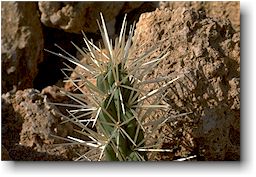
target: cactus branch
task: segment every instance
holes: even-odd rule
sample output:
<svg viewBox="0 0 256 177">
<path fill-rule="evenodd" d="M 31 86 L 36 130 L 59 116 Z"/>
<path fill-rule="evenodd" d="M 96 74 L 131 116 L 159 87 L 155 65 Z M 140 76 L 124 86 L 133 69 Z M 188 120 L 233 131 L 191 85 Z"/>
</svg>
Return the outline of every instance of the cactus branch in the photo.
<svg viewBox="0 0 256 177">
<path fill-rule="evenodd" d="M 169 76 L 148 80 L 145 79 L 149 73 L 153 71 L 158 64 L 169 56 L 169 46 L 156 57 L 150 61 L 144 61 L 158 49 L 157 45 L 138 57 L 132 59 L 132 55 L 136 49 L 134 42 L 137 38 L 138 34 L 134 34 L 135 23 L 131 25 L 127 36 L 126 33 L 127 24 L 125 15 L 119 35 L 114 41 L 110 40 L 102 13 L 100 13 L 100 20 L 97 21 L 104 45 L 107 52 L 103 52 L 101 45 L 97 46 L 87 38 L 84 32 L 82 32 L 86 48 L 79 48 L 75 43 L 71 42 L 72 44 L 90 64 L 81 63 L 77 58 L 70 54 L 59 46 L 55 45 L 63 54 L 54 52 L 47 50 L 46 51 L 63 58 L 79 67 L 96 80 L 96 84 L 90 81 L 83 73 L 79 73 L 66 64 L 67 68 L 62 70 L 66 78 L 66 82 L 71 82 L 74 86 L 76 91 L 80 92 L 79 94 L 69 93 L 62 89 L 63 93 L 77 103 L 75 104 L 68 104 L 56 103 L 56 105 L 68 107 L 67 111 L 68 115 L 60 114 L 65 119 L 62 123 L 71 122 L 79 128 L 73 131 L 89 137 L 91 141 L 86 141 L 73 137 L 64 138 L 71 143 L 80 143 L 95 149 L 90 150 L 84 154 L 79 156 L 76 160 L 91 160 L 95 157 L 98 161 L 103 159 L 111 161 L 147 161 L 147 152 L 173 152 L 169 149 L 160 149 L 161 137 L 158 143 L 152 145 L 147 143 L 151 137 L 145 134 L 151 131 L 144 127 L 152 125 L 154 131 L 170 119 L 165 117 L 151 123 L 145 123 L 146 118 L 157 109 L 168 110 L 169 106 L 161 100 L 165 97 L 165 90 L 174 82 L 183 76 L 179 76 L 174 78 Z M 143 87 L 148 84 L 157 84 L 158 88 L 148 92 Z M 66 74 L 66 71 L 71 71 L 77 74 L 78 79 L 73 79 Z M 99 150 L 98 155 L 92 154 Z M 81 87 L 86 87 L 86 91 Z M 96 126 L 96 130 L 91 128 Z M 81 86 L 78 83 L 82 82 Z"/>
</svg>

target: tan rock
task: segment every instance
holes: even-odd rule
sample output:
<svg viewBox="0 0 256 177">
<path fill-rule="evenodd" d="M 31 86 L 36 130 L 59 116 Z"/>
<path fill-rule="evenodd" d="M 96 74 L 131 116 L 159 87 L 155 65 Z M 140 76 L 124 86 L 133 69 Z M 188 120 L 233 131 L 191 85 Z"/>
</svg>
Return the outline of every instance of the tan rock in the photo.
<svg viewBox="0 0 256 177">
<path fill-rule="evenodd" d="M 2 95 L 2 101 L 4 113 L 2 119 L 2 143 L 7 149 L 12 160 L 73 160 L 78 157 L 76 152 L 85 153 L 88 149 L 81 145 L 73 145 L 69 146 L 61 145 L 56 146 L 55 144 L 67 142 L 53 136 L 65 137 L 68 135 L 73 136 L 73 127 L 70 123 L 61 124 L 62 120 L 60 114 L 57 114 L 58 109 L 48 103 L 50 102 L 46 97 L 47 90 L 43 96 L 39 91 L 33 89 L 26 89 L 23 91 L 19 90 L 14 94 L 8 92 Z"/>
<path fill-rule="evenodd" d="M 235 30 L 239 30 L 240 32 L 240 2 L 236 1 L 220 1 L 216 2 L 198 1 L 189 1 L 179 2 L 167 1 L 163 1 L 159 3 L 159 8 L 162 9 L 167 8 L 176 9 L 179 7 L 191 7 L 197 10 L 205 10 L 207 16 L 210 17 L 216 17 L 225 19 L 229 19 L 232 23 L 233 26 Z"/>
<path fill-rule="evenodd" d="M 22 89 L 34 86 L 33 85 L 33 80 L 36 76 L 37 72 L 37 67 L 38 63 L 42 62 L 43 58 L 43 36 L 41 27 L 40 18 L 37 9 L 37 4 L 34 2 L 2 2 L 1 5 L 1 25 L 1 34 L 2 44 L 1 48 L 2 74 L 2 92 L 4 93 L 13 89 Z"/>
<path fill-rule="evenodd" d="M 58 28 L 65 30 L 66 32 L 79 33 L 83 30 L 84 32 L 88 32 L 95 33 L 98 31 L 98 27 L 96 19 L 100 19 L 99 14 L 101 12 L 103 13 L 105 21 L 109 31 L 109 35 L 115 34 L 115 28 L 116 18 L 119 13 L 123 12 L 127 13 L 136 8 L 140 6 L 143 3 L 141 2 L 91 2 L 86 2 L 39 2 L 39 8 L 42 14 L 41 17 L 41 22 L 47 26 L 51 27 Z"/>
<path fill-rule="evenodd" d="M 208 18 L 203 12 L 186 8 L 167 8 L 160 10 L 158 9 L 153 12 L 142 14 L 139 21 L 136 26 L 135 34 L 139 36 L 135 42 L 138 50 L 135 56 L 143 53 L 154 46 L 159 45 L 159 49 L 148 60 L 159 54 L 163 50 L 170 45 L 169 51 L 170 53 L 169 57 L 160 63 L 152 73 L 147 77 L 154 78 L 169 75 L 177 75 L 181 73 L 187 73 L 185 77 L 181 78 L 168 89 L 168 93 L 165 100 L 170 104 L 170 112 L 169 116 L 186 112 L 192 112 L 192 114 L 175 119 L 165 128 L 166 135 L 168 135 L 163 146 L 173 149 L 176 157 L 169 156 L 164 158 L 171 160 L 185 154 L 197 154 L 199 160 L 239 160 L 240 156 L 240 113 L 240 89 L 239 85 L 240 81 L 240 36 L 232 26 L 234 26 L 228 20 L 220 18 Z M 158 118 L 159 114 L 152 117 Z M 163 159 L 163 156 L 158 158 Z"/>
</svg>

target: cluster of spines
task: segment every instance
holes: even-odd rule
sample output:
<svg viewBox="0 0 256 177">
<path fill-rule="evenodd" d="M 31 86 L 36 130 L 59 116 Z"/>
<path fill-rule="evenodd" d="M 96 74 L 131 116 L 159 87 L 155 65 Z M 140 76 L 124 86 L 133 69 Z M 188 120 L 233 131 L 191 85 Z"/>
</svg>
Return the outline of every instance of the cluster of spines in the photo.
<svg viewBox="0 0 256 177">
<path fill-rule="evenodd" d="M 82 73 L 76 73 L 80 78 L 76 80 L 72 80 L 65 72 L 66 70 L 75 72 L 76 71 L 67 65 L 67 69 L 62 69 L 67 79 L 82 93 L 78 94 L 63 91 L 66 95 L 78 103 L 74 105 L 59 104 L 55 104 L 71 108 L 66 110 L 69 115 L 61 115 L 67 119 L 65 122 L 70 121 L 77 125 L 82 130 L 74 130 L 89 137 L 92 141 L 83 141 L 73 137 L 68 137 L 67 141 L 82 143 L 93 148 L 92 151 L 97 148 L 101 152 L 98 157 L 100 161 L 104 156 L 106 160 L 114 160 L 123 161 L 132 160 L 141 161 L 148 160 L 145 152 L 152 151 L 171 151 L 167 149 L 157 149 L 158 145 L 146 145 L 145 129 L 143 123 L 146 117 L 156 109 L 169 107 L 165 104 L 161 104 L 162 96 L 166 88 L 172 83 L 179 78 L 162 77 L 151 80 L 145 80 L 145 77 L 156 67 L 158 63 L 169 55 L 168 51 L 168 47 L 157 57 L 148 62 L 144 60 L 155 51 L 156 47 L 154 47 L 139 57 L 135 58 L 131 58 L 132 54 L 136 49 L 132 43 L 137 39 L 133 34 L 135 25 L 133 24 L 130 29 L 127 40 L 125 40 L 126 22 L 126 15 L 123 21 L 121 31 L 119 37 L 115 40 L 113 48 L 113 42 L 109 39 L 105 23 L 102 14 L 100 14 L 102 25 L 97 21 L 99 26 L 105 48 L 107 52 L 103 52 L 100 45 L 98 47 L 84 35 L 84 39 L 87 49 L 81 49 L 72 42 L 74 46 L 89 62 L 90 64 L 81 63 L 77 58 L 73 56 L 57 45 L 56 45 L 64 54 L 47 51 L 59 56 L 80 67 L 92 77 L 96 79 L 96 84 L 92 83 Z M 142 86 L 152 83 L 162 83 L 161 87 L 146 93 Z M 161 121 L 152 122 L 155 128 L 161 126 L 168 118 Z M 91 122 L 93 128 L 96 124 L 97 132 L 88 127 Z M 82 89 L 83 85 L 87 88 L 87 92 Z M 80 156 L 90 160 L 87 155 Z M 77 84 L 78 81 L 83 81 L 82 85 Z M 153 97 L 157 94 L 161 96 Z"/>
</svg>

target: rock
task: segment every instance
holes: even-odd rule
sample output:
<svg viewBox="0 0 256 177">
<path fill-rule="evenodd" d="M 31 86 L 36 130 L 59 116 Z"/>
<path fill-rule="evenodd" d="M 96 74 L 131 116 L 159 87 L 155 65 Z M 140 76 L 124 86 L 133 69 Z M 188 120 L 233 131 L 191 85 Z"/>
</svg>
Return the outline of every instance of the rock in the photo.
<svg viewBox="0 0 256 177">
<path fill-rule="evenodd" d="M 1 118 L 2 122 L 2 144 L 7 150 L 7 151 L 14 146 L 19 143 L 19 133 L 21 132 L 23 120 L 21 116 L 16 112 L 15 112 L 13 107 L 12 104 L 11 95 L 8 91 L 7 93 L 2 95 L 1 103 L 2 109 L 2 114 Z"/>
<path fill-rule="evenodd" d="M 232 23 L 233 26 L 236 31 L 240 30 L 240 2 L 230 1 L 206 2 L 208 1 L 195 2 L 189 1 L 191 2 L 186 1 L 182 2 L 162 1 L 160 2 L 159 3 L 159 8 L 162 9 L 167 8 L 176 9 L 179 7 L 191 7 L 195 9 L 196 10 L 205 10 L 207 17 L 216 17 L 224 19 L 229 19 Z"/>
<path fill-rule="evenodd" d="M 139 7 L 143 3 L 141 2 L 83 2 L 40 2 L 38 3 L 41 14 L 41 22 L 45 25 L 49 27 L 60 28 L 67 32 L 78 33 L 82 30 L 85 32 L 96 33 L 98 30 L 98 26 L 95 19 L 100 19 L 99 13 L 102 12 L 108 28 L 109 35 L 113 35 L 115 32 L 116 17 L 120 12 L 127 13 L 134 9 Z"/>
<path fill-rule="evenodd" d="M 65 137 L 68 135 L 72 135 L 73 127 L 68 124 L 59 124 L 62 120 L 57 108 L 52 105 L 50 105 L 46 95 L 41 94 L 38 90 L 32 89 L 27 89 L 23 91 L 19 90 L 14 95 L 8 92 L 2 95 L 2 103 L 4 108 L 3 125 L 2 133 L 3 137 L 3 144 L 7 149 L 12 160 L 73 160 L 77 157 L 76 152 L 84 153 L 87 149 L 87 148 L 81 145 L 73 145 L 68 147 L 60 144 L 66 142 L 53 136 Z M 60 143 L 58 146 L 54 145 Z"/>
<path fill-rule="evenodd" d="M 138 49 L 137 53 L 134 54 L 135 57 L 150 49 L 154 46 L 158 45 L 158 49 L 148 60 L 152 59 L 169 46 L 170 55 L 158 65 L 148 78 L 155 78 L 168 75 L 178 75 L 182 73 L 187 73 L 181 78 L 168 88 L 165 101 L 170 104 L 169 116 L 176 114 L 193 112 L 177 119 L 173 119 L 165 129 L 165 133 L 168 137 L 163 145 L 173 149 L 175 153 L 175 157 L 171 157 L 167 160 L 172 160 L 181 156 L 192 154 L 197 154 L 198 160 L 240 160 L 240 56 L 240 33 L 235 31 L 230 21 L 220 18 L 211 18 L 207 17 L 204 11 L 198 11 L 191 8 L 181 8 L 173 9 L 167 8 L 161 10 L 157 9 L 156 11 L 142 14 L 136 26 L 135 34 L 139 36 L 134 42 Z M 154 115 L 155 119 L 160 115 Z"/>
<path fill-rule="evenodd" d="M 6 148 L 2 145 L 1 148 L 1 158 L 2 162 L 4 160 L 11 160 L 10 155 L 9 157 L 9 153 Z"/>
<path fill-rule="evenodd" d="M 2 15 L 1 17 L 2 21 L 1 29 L 2 31 L 1 35 L 2 43 L 1 51 L 2 63 L 2 92 L 5 93 L 8 91 L 27 88 L 33 86 L 33 80 L 37 73 L 37 64 L 43 60 L 43 38 L 40 20 L 38 19 L 40 18 L 37 9 L 37 4 L 33 2 L 3 2 L 1 7 Z"/>
</svg>

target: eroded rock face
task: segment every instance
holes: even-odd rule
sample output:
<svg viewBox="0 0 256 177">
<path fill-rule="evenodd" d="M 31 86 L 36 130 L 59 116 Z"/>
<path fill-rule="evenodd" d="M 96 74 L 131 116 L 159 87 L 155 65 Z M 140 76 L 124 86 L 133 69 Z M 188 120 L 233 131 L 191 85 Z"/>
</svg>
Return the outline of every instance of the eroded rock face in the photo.
<svg viewBox="0 0 256 177">
<path fill-rule="evenodd" d="M 61 120 L 60 114 L 57 113 L 58 109 L 49 104 L 49 100 L 46 98 L 50 91 L 56 95 L 58 95 L 57 90 L 48 88 L 49 91 L 45 90 L 45 95 L 41 94 L 38 90 L 32 89 L 26 89 L 23 91 L 19 90 L 14 95 L 8 92 L 2 95 L 3 114 L 2 119 L 3 126 L 2 127 L 2 143 L 8 151 L 9 155 L 12 160 L 73 160 L 77 157 L 76 152 L 86 152 L 87 148 L 83 146 L 78 145 L 66 146 L 62 145 L 54 146 L 54 144 L 62 143 L 66 142 L 53 136 L 66 137 L 73 129 L 72 125 L 68 124 L 60 124 Z"/>
<path fill-rule="evenodd" d="M 84 32 L 88 32 L 95 33 L 98 31 L 98 26 L 95 19 L 100 19 L 99 14 L 101 12 L 103 13 L 110 35 L 114 35 L 115 31 L 116 16 L 121 12 L 127 13 L 136 8 L 140 6 L 142 2 L 92 2 L 87 2 L 39 2 L 39 8 L 41 12 L 41 22 L 45 25 L 51 27 L 59 28 L 65 30 L 66 32 L 79 33 L 83 30 Z"/>
<path fill-rule="evenodd" d="M 206 2 L 208 1 L 186 1 L 180 2 L 166 1 L 162 1 L 160 2 L 159 3 L 159 8 L 162 9 L 167 8 L 176 9 L 179 7 L 191 7 L 195 9 L 196 10 L 205 10 L 207 18 L 208 17 L 216 17 L 224 19 L 229 19 L 232 23 L 233 26 L 236 31 L 240 31 L 240 2 L 230 1 Z"/>
<path fill-rule="evenodd" d="M 2 21 L 1 30 L 2 30 L 1 35 L 2 42 L 1 47 L 2 76 L 2 92 L 6 92 L 11 90 L 15 88 L 18 89 L 22 89 L 30 87 L 33 87 L 33 80 L 37 73 L 37 64 L 43 60 L 43 38 L 40 20 L 39 19 L 39 15 L 37 11 L 37 4 L 33 2 L 22 3 L 16 2 L 2 2 L 1 5 L 1 23 Z"/>
<path fill-rule="evenodd" d="M 171 107 L 170 112 L 180 114 L 178 113 L 192 112 L 191 114 L 172 121 L 169 126 L 169 141 L 167 138 L 164 146 L 175 149 L 177 156 L 185 152 L 185 154 L 197 154 L 199 160 L 239 160 L 240 156 L 240 54 L 240 34 L 233 29 L 230 21 L 222 19 L 207 18 L 204 11 L 198 11 L 187 8 L 178 8 L 173 10 L 169 9 L 157 10 L 153 12 L 141 15 L 140 19 L 136 26 L 135 34 L 139 34 L 136 43 L 139 52 L 135 56 L 145 52 L 154 46 L 159 44 L 159 49 L 152 56 L 157 56 L 160 52 L 169 47 L 170 55 L 158 65 L 154 72 L 147 76 L 154 78 L 169 75 L 177 75 L 181 73 L 186 73 L 185 76 L 170 86 L 165 100 L 169 103 Z"/>
</svg>

